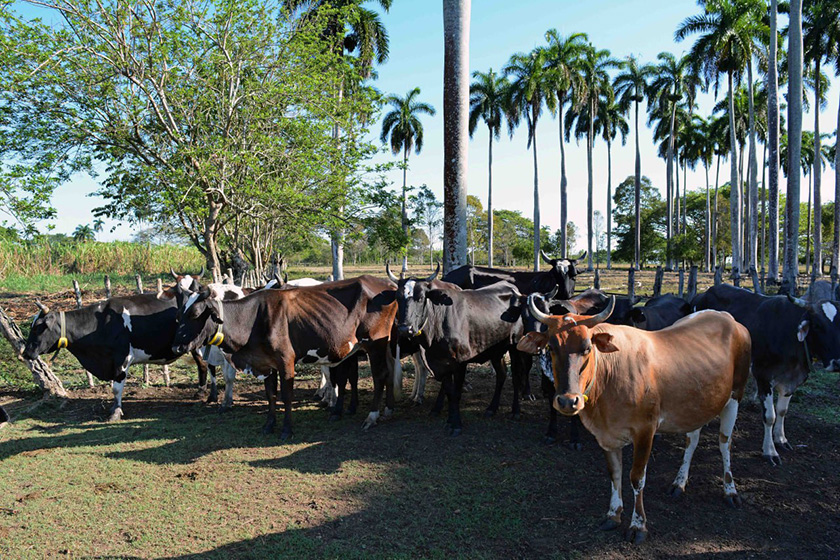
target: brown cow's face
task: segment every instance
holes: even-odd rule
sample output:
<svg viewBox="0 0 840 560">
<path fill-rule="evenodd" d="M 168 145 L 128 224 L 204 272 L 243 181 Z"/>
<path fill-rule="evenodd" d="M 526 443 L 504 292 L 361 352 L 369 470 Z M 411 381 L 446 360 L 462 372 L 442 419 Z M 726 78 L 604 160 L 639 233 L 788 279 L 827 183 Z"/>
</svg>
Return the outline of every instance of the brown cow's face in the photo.
<svg viewBox="0 0 840 560">
<path fill-rule="evenodd" d="M 561 316 L 552 316 L 547 321 L 548 331 L 541 333 L 528 333 L 517 345 L 518 349 L 525 352 L 537 353 L 547 346 L 551 357 L 555 389 L 555 396 L 552 405 L 559 413 L 569 416 L 579 414 L 584 408 L 588 399 L 588 394 L 595 379 L 598 352 L 613 352 L 619 349 L 612 344 L 612 334 L 595 332 L 587 326 L 578 324 L 589 317 L 577 315 Z"/>
</svg>

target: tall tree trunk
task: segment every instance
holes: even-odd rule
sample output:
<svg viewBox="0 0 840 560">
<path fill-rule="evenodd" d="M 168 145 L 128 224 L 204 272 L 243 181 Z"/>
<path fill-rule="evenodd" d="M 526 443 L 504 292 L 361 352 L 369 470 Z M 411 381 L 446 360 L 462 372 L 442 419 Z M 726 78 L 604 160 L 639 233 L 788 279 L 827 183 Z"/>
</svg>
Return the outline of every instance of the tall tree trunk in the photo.
<svg viewBox="0 0 840 560">
<path fill-rule="evenodd" d="M 221 272 L 220 259 L 219 259 L 217 239 L 218 218 L 221 211 L 222 205 L 212 200 L 212 196 L 208 195 L 208 214 L 205 218 L 204 223 L 204 238 L 206 249 L 205 255 L 208 269 L 211 273 L 211 277 L 215 278 L 219 276 Z"/>
<path fill-rule="evenodd" d="M 408 149 L 407 143 L 404 148 L 403 175 L 402 197 L 401 208 L 401 225 L 407 239 L 402 261 L 402 272 L 406 274 L 408 263 L 408 252 L 410 244 L 410 240 L 407 213 L 407 171 Z"/>
<path fill-rule="evenodd" d="M 721 154 L 717 154 L 716 173 L 716 181 L 714 193 L 714 211 L 712 225 L 712 244 L 713 260 L 712 265 L 717 267 L 718 263 L 717 241 L 719 212 L 718 198 Z"/>
<path fill-rule="evenodd" d="M 747 160 L 746 143 L 740 145 L 739 164 L 739 185 L 741 189 L 741 199 L 742 203 L 740 207 L 741 217 L 741 227 L 739 244 L 741 249 L 741 258 L 740 271 L 748 270 L 748 259 L 749 249 L 747 245 L 749 238 L 747 233 L 749 214 L 748 202 L 749 196 L 749 187 L 748 183 L 745 179 L 744 168 Z"/>
<path fill-rule="evenodd" d="M 684 234 L 687 230 L 687 163 L 683 160 L 683 194 L 682 217 L 682 231 Z"/>
<path fill-rule="evenodd" d="M 749 238 L 749 254 L 748 259 L 749 269 L 757 267 L 757 235 L 758 203 L 757 180 L 757 152 L 755 122 L 754 95 L 754 89 L 751 58 L 748 62 L 748 68 L 749 122 L 749 165 L 748 169 L 749 197 L 749 220 L 748 224 Z"/>
<path fill-rule="evenodd" d="M 809 182 L 808 197 L 806 209 L 806 226 L 805 230 L 806 234 L 806 244 L 805 267 L 805 272 L 806 276 L 810 275 L 811 265 L 811 214 L 812 200 L 811 181 L 814 174 L 809 174 L 808 177 Z"/>
<path fill-rule="evenodd" d="M 533 204 L 534 202 L 533 217 L 534 230 L 533 237 L 533 246 L 534 254 L 533 267 L 534 271 L 539 271 L 540 267 L 540 212 L 539 195 L 538 172 L 537 146 L 536 137 L 536 118 L 535 116 L 531 124 L 530 129 L 532 135 L 531 139 L 533 152 L 534 178 L 534 183 Z M 532 110 L 532 114 L 536 113 Z"/>
<path fill-rule="evenodd" d="M 765 143 L 763 147 L 763 157 L 760 204 L 761 210 L 760 223 L 761 227 L 760 232 L 760 266 L 763 277 L 765 274 L 765 262 L 767 242 L 766 233 L 766 195 L 766 181 L 767 151 L 767 144 Z"/>
<path fill-rule="evenodd" d="M 639 143 L 639 92 L 636 90 L 635 113 L 635 146 L 636 150 L 635 157 L 635 165 L 634 188 L 635 237 L 634 268 L 640 269 L 641 245 L 640 200 L 641 184 L 641 163 Z"/>
<path fill-rule="evenodd" d="M 607 194 L 607 226 L 607 245 L 606 266 L 609 271 L 611 268 L 611 260 L 612 214 L 612 201 L 611 178 L 611 143 L 609 139 L 607 139 L 608 161 L 608 171 Z"/>
<path fill-rule="evenodd" d="M 493 133 L 492 129 L 488 126 L 489 135 L 488 158 L 488 208 L 487 212 L 488 216 L 488 266 L 493 268 L 493 253 L 494 249 L 493 244 L 493 217 L 492 194 L 492 155 Z"/>
<path fill-rule="evenodd" d="M 840 105 L 838 105 L 837 124 L 835 137 L 837 142 L 835 146 L 835 170 L 834 225 L 832 263 L 834 267 L 840 269 L 840 201 L 840 172 L 840 145 L 840 116 Z M 840 96 L 837 97 L 840 101 Z"/>
<path fill-rule="evenodd" d="M 798 251 L 800 184 L 801 140 L 802 124 L 802 82 L 803 60 L 802 37 L 802 0 L 790 0 L 788 75 L 788 167 L 789 171 L 787 186 L 785 223 L 785 251 L 783 281 L 783 288 L 790 293 L 795 293 L 798 270 Z"/>
<path fill-rule="evenodd" d="M 681 228 L 681 212 L 680 183 L 679 176 L 680 160 L 678 151 L 675 150 L 674 157 L 674 205 L 675 209 L 674 214 L 674 231 L 676 235 L 680 235 L 682 233 Z"/>
<path fill-rule="evenodd" d="M 709 272 L 712 261 L 711 250 L 711 234 L 710 223 L 711 213 L 710 194 L 709 171 L 709 166 L 707 161 L 704 161 L 704 165 L 706 184 L 706 198 L 705 221 L 705 225 L 704 238 L 705 242 L 704 263 L 704 268 L 706 272 Z"/>
<path fill-rule="evenodd" d="M 561 258 L 567 258 L 567 244 L 566 240 L 567 230 L 567 184 L 565 154 L 564 123 L 563 108 L 565 101 L 565 92 L 558 91 L 558 114 L 559 132 L 560 154 L 560 170 L 561 174 L 560 185 L 560 230 Z"/>
<path fill-rule="evenodd" d="M 67 397 L 67 393 L 61 381 L 52 371 L 47 362 L 38 357 L 34 360 L 23 360 L 31 371 L 33 379 L 45 395 L 56 397 Z M 11 318 L 7 316 L 4 310 L 0 307 L 0 332 L 10 345 L 16 355 L 21 355 L 25 346 L 25 340 L 20 329 Z"/>
<path fill-rule="evenodd" d="M 666 171 L 667 175 L 666 184 L 667 223 L 666 234 L 666 268 L 670 270 L 673 269 L 673 252 L 672 248 L 673 226 L 673 212 L 674 208 L 673 195 L 673 168 L 674 146 L 674 134 L 675 122 L 676 104 L 674 102 L 670 118 L 669 139 L 668 143 Z"/>
<path fill-rule="evenodd" d="M 814 253 L 814 269 L 817 277 L 822 277 L 822 243 L 821 220 L 821 172 L 822 168 L 821 147 L 819 115 L 820 115 L 820 82 L 819 78 L 821 69 L 821 61 L 819 56 L 815 63 L 816 74 L 815 87 L 814 120 L 814 166 L 812 171 L 813 185 L 813 197 L 814 219 L 813 233 Z"/>
<path fill-rule="evenodd" d="M 469 45 L 471 0 L 443 0 L 444 38 L 444 179 L 444 273 L 467 263 L 467 227 L 466 208 L 468 156 L 469 66 Z"/>
<path fill-rule="evenodd" d="M 769 223 L 768 279 L 775 284 L 778 280 L 779 266 L 778 259 L 779 241 L 778 237 L 779 227 L 778 221 L 779 215 L 779 141 L 780 135 L 778 85 L 778 35 L 777 28 L 778 0 L 770 0 L 770 42 L 767 80 L 768 100 L 768 140 L 769 162 L 769 201 L 768 205 Z"/>
<path fill-rule="evenodd" d="M 331 237 L 332 275 L 335 281 L 344 279 L 343 269 L 345 236 L 345 228 L 342 226 L 332 232 Z M 338 147 L 340 140 L 340 128 L 337 122 L 333 128 L 333 139 Z M 338 95 L 338 102 L 341 103 L 343 99 L 343 80 L 339 86 Z M 339 209 L 339 213 L 343 216 L 345 209 L 343 203 Z"/>
<path fill-rule="evenodd" d="M 731 161 L 730 170 L 730 183 L 731 187 L 730 202 L 731 233 L 732 243 L 732 264 L 733 274 L 737 274 L 741 266 L 741 249 L 740 245 L 741 231 L 741 199 L 740 194 L 741 190 L 739 180 L 737 146 L 737 141 L 735 133 L 735 125 L 733 79 L 733 73 L 730 69 L 728 73 L 728 84 L 729 126 L 731 151 L 730 156 Z"/>
<path fill-rule="evenodd" d="M 587 270 L 593 270 L 593 215 L 594 211 L 593 198 L 593 154 L 594 118 L 596 109 L 595 102 L 591 100 L 589 111 L 589 128 L 587 138 L 587 161 L 588 179 L 587 202 Z"/>
</svg>

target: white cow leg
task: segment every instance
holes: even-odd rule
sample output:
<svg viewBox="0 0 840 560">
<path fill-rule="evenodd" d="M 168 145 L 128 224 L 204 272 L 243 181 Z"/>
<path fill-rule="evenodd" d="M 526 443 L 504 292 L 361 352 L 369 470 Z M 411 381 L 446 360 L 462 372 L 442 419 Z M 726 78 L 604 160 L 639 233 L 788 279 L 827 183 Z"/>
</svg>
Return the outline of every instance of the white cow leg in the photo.
<svg viewBox="0 0 840 560">
<path fill-rule="evenodd" d="M 789 407 L 789 403 L 791 399 L 792 395 L 784 395 L 780 389 L 776 405 L 776 421 L 773 428 L 773 438 L 774 444 L 784 450 L 792 451 L 793 448 L 788 441 L 785 435 L 784 426 L 785 417 Z"/>
<path fill-rule="evenodd" d="M 773 465 L 780 465 L 781 461 L 773 441 L 773 427 L 776 420 L 776 416 L 773 401 L 773 396 L 771 392 L 763 396 L 761 403 L 762 403 L 764 426 L 763 451 L 763 457 Z"/>
<path fill-rule="evenodd" d="M 236 372 L 235 367 L 226 361 L 222 366 L 222 370 L 225 381 L 225 395 L 220 411 L 227 411 L 231 409 L 233 402 L 233 394 Z"/>
<path fill-rule="evenodd" d="M 329 378 L 329 374 L 322 366 L 321 371 L 322 374 L 319 388 L 316 390 L 315 397 L 322 400 L 327 390 L 326 387 L 330 385 Z"/>
<path fill-rule="evenodd" d="M 670 492 L 673 497 L 678 497 L 684 493 L 686 484 L 689 476 L 689 472 L 693 455 L 699 442 L 701 428 L 686 434 L 686 449 L 685 447 L 683 462 L 673 483 Z"/>
<path fill-rule="evenodd" d="M 415 377 L 412 395 L 412 400 L 417 404 L 422 404 L 424 397 L 426 383 L 429 373 L 422 361 L 418 353 L 414 353 L 412 357 L 415 369 Z"/>
<path fill-rule="evenodd" d="M 126 376 L 120 381 L 112 381 L 112 390 L 114 397 L 114 403 L 108 421 L 111 422 L 118 421 L 123 418 L 122 403 L 122 396 L 126 381 Z"/>
<path fill-rule="evenodd" d="M 723 465 L 723 484 L 725 497 L 727 502 L 734 507 L 740 506 L 741 502 L 740 498 L 737 493 L 731 470 L 730 459 L 730 453 L 732 441 L 732 436 L 738 412 L 739 404 L 735 399 L 730 398 L 727 404 L 722 411 L 720 417 L 720 423 L 719 444 Z"/>
<path fill-rule="evenodd" d="M 610 505 L 607 514 L 606 518 L 599 528 L 602 530 L 612 530 L 620 527 L 623 509 L 622 488 L 621 489 L 622 477 L 622 448 L 608 450 L 604 450 L 608 471 L 610 477 L 611 491 Z"/>
</svg>

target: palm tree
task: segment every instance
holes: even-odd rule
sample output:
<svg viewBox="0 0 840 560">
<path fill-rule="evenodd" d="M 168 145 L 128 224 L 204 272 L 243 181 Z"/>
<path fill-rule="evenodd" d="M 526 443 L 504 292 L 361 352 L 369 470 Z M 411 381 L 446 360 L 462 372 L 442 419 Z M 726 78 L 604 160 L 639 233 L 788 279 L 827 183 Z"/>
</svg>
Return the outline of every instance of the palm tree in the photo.
<svg viewBox="0 0 840 560">
<path fill-rule="evenodd" d="M 500 136 L 502 121 L 505 109 L 505 101 L 509 84 L 507 80 L 490 69 L 487 73 L 477 72 L 472 73 L 474 80 L 470 87 L 469 135 L 472 137 L 480 119 L 487 125 L 489 138 L 488 153 L 488 200 L 487 205 L 488 227 L 488 266 L 493 267 L 493 217 L 492 194 L 492 149 L 494 136 L 497 141 Z"/>
<path fill-rule="evenodd" d="M 636 151 L 635 162 L 634 193 L 635 231 L 636 232 L 634 266 L 637 270 L 640 266 L 641 240 L 640 236 L 641 228 L 640 220 L 641 174 L 641 163 L 639 143 L 639 103 L 644 100 L 644 96 L 647 89 L 647 82 L 653 72 L 649 65 L 640 65 L 634 56 L 630 56 L 619 65 L 621 72 L 614 78 L 613 87 L 619 105 L 625 113 L 629 112 L 632 103 L 635 113 L 635 145 Z"/>
<path fill-rule="evenodd" d="M 812 64 L 815 72 L 814 143 L 813 150 L 815 154 L 821 152 L 820 144 L 821 140 L 819 116 L 823 98 L 821 88 L 822 64 L 840 55 L 838 43 L 840 43 L 840 7 L 836 1 L 822 0 L 806 0 L 803 4 L 802 23 L 804 58 L 805 64 Z M 816 219 L 814 230 L 814 261 L 816 265 L 816 276 L 822 276 L 822 241 L 820 220 Z M 813 190 L 815 215 L 820 217 L 821 201 L 821 165 L 816 165 L 813 172 Z"/>
<path fill-rule="evenodd" d="M 740 74 L 746 66 L 750 74 L 749 81 L 752 86 L 752 59 L 756 52 L 755 39 L 761 28 L 760 15 L 764 9 L 762 0 L 710 0 L 704 4 L 704 13 L 686 18 L 676 30 L 675 39 L 680 41 L 695 33 L 702 34 L 693 45 L 689 55 L 698 72 L 709 82 L 718 83 L 719 75 L 723 73 L 727 74 L 730 124 L 730 179 L 731 189 L 730 204 L 732 239 L 732 260 L 733 274 L 737 275 L 742 263 L 742 246 L 740 241 L 742 229 L 741 198 L 741 186 L 739 180 L 737 157 L 735 153 L 734 96 L 734 83 L 736 74 Z"/>
<path fill-rule="evenodd" d="M 333 38 L 332 47 L 333 53 L 355 55 L 352 60 L 364 78 L 370 77 L 373 63 L 382 64 L 388 59 L 389 49 L 389 41 L 387 31 L 382 23 L 378 13 L 361 5 L 367 0 L 284 0 L 285 8 L 291 12 L 301 12 L 304 18 L 317 16 L 326 8 L 330 10 L 325 21 L 324 36 Z M 343 279 L 343 261 L 345 232 L 343 228 L 339 228 L 331 234 L 331 244 L 333 267 L 333 279 L 338 280 Z M 336 98 L 341 100 L 347 87 L 352 85 L 342 80 L 338 87 Z M 374 0 L 387 13 L 390 8 L 393 0 Z M 337 123 L 333 128 L 333 139 L 339 143 L 341 132 Z"/>
<path fill-rule="evenodd" d="M 608 96 L 601 99 L 596 117 L 595 126 L 596 133 L 600 133 L 607 145 L 608 161 L 607 200 L 607 269 L 611 269 L 612 208 L 611 169 L 611 144 L 620 133 L 622 146 L 626 144 L 626 138 L 629 132 L 629 126 L 624 117 L 624 113 L 615 99 L 614 92 L 610 91 Z"/>
<path fill-rule="evenodd" d="M 785 252 L 782 291 L 795 295 L 798 272 L 799 205 L 800 197 L 800 174 L 792 172 L 793 167 L 800 161 L 802 140 L 803 54 L 802 21 L 802 0 L 790 0 L 789 31 L 788 82 L 788 164 L 790 171 L 787 187 L 785 222 Z"/>
<path fill-rule="evenodd" d="M 564 122 L 563 113 L 566 103 L 579 93 L 581 83 L 580 62 L 583 53 L 587 47 L 588 36 L 584 33 L 574 33 L 565 37 L 560 36 L 554 28 L 545 33 L 549 45 L 546 52 L 546 81 L 554 94 L 546 97 L 546 103 L 550 111 L 557 114 L 560 140 L 560 241 L 561 257 L 567 258 L 566 228 L 567 220 L 567 184 L 565 158 Z"/>
<path fill-rule="evenodd" d="M 574 120 L 578 121 L 575 131 L 575 137 L 585 135 L 587 144 L 587 159 L 588 179 L 587 202 L 587 270 L 593 270 L 593 217 L 594 213 L 593 194 L 593 148 L 595 136 L 594 125 L 599 103 L 603 97 L 613 97 L 612 86 L 608 70 L 618 65 L 617 60 L 611 57 L 609 50 L 597 49 L 590 44 L 584 52 L 581 62 L 581 88 L 579 94 L 568 111 L 566 127 L 570 130 Z"/>
<path fill-rule="evenodd" d="M 666 183 L 667 205 L 667 247 L 666 264 L 668 268 L 673 268 L 673 256 L 672 252 L 674 191 L 673 186 L 676 120 L 677 107 L 684 98 L 688 98 L 688 105 L 693 107 L 694 93 L 698 87 L 695 81 L 695 75 L 690 72 L 691 59 L 687 56 L 676 58 L 672 53 L 662 52 L 657 57 L 660 62 L 654 70 L 654 76 L 649 86 L 649 91 L 648 95 L 651 100 L 650 110 L 654 109 L 658 104 L 660 111 L 669 113 L 668 143 L 666 171 L 667 175 Z"/>
<path fill-rule="evenodd" d="M 507 106 L 507 117 L 510 134 L 524 116 L 528 129 L 527 148 L 533 148 L 534 185 L 534 270 L 538 272 L 540 264 L 540 216 L 536 132 L 536 128 L 548 90 L 544 66 L 546 54 L 544 49 L 536 49 L 529 53 L 518 53 L 513 55 L 503 70 L 504 75 L 511 77 Z"/>
<path fill-rule="evenodd" d="M 423 126 L 419 117 L 422 113 L 433 116 L 437 113 L 431 105 L 417 100 L 420 93 L 420 88 L 416 87 L 407 93 L 405 97 L 392 94 L 385 98 L 385 102 L 391 106 L 392 110 L 383 117 L 380 139 L 383 144 L 389 143 L 393 154 L 403 153 L 402 226 L 408 237 L 407 200 L 407 187 L 406 180 L 409 154 L 413 147 L 417 155 L 421 152 L 423 145 Z M 403 256 L 403 272 L 407 271 L 407 251 Z"/>
<path fill-rule="evenodd" d="M 730 138 L 728 132 L 729 127 L 728 118 L 726 115 L 716 116 L 713 114 L 710 119 L 709 126 L 709 140 L 716 158 L 715 186 L 714 195 L 714 206 L 712 210 L 712 248 L 711 246 L 712 259 L 711 266 L 717 266 L 718 260 L 718 223 L 719 219 L 718 196 L 720 181 L 720 161 L 722 156 L 725 159 L 730 152 L 729 143 Z"/>
<path fill-rule="evenodd" d="M 469 42 L 470 0 L 443 0 L 444 30 L 444 268 L 445 272 L 465 264 L 467 260 L 467 185 L 469 94 Z"/>
<path fill-rule="evenodd" d="M 779 246 L 778 233 L 779 171 L 779 146 L 780 124 L 778 85 L 778 0 L 770 0 L 770 25 L 767 80 L 768 88 L 768 138 L 767 142 L 769 155 L 769 199 L 768 203 L 769 221 L 769 239 L 768 272 L 767 281 L 775 284 L 778 280 L 778 250 Z"/>
<path fill-rule="evenodd" d="M 87 224 L 83 224 L 76 227 L 72 234 L 72 238 L 78 243 L 86 243 L 95 240 L 95 233 L 91 226 Z"/>
<path fill-rule="evenodd" d="M 691 126 L 686 127 L 686 140 L 683 145 L 684 149 L 683 159 L 693 170 L 698 162 L 703 164 L 705 174 L 706 192 L 705 226 L 704 237 L 705 246 L 704 257 L 704 268 L 708 273 L 711 262 L 711 215 L 709 171 L 715 152 L 714 132 L 712 128 L 713 121 L 696 114 L 692 116 Z"/>
</svg>

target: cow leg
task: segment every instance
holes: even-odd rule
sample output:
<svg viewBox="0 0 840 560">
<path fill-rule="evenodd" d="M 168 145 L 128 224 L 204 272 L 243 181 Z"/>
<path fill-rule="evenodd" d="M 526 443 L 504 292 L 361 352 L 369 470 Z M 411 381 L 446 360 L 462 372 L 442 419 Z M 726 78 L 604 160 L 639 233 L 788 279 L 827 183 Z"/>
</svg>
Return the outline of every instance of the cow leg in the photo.
<svg viewBox="0 0 840 560">
<path fill-rule="evenodd" d="M 206 403 L 214 403 L 218 401 L 217 379 L 216 374 L 216 367 L 208 364 L 207 369 L 209 374 L 210 392 L 207 399 L 206 398 Z"/>
<path fill-rule="evenodd" d="M 389 407 L 393 407 L 393 380 L 387 381 L 387 366 L 384 355 L 389 351 L 387 340 L 384 344 L 380 343 L 372 347 L 367 350 L 374 387 L 373 399 L 370 411 L 362 426 L 363 430 L 367 430 L 375 425 L 379 419 L 383 393 L 388 384 L 391 388 L 389 392 L 390 402 L 386 402 L 385 416 L 389 416 L 393 413 Z"/>
<path fill-rule="evenodd" d="M 110 414 L 107 420 L 109 422 L 113 422 L 121 420 L 123 418 L 122 403 L 122 397 L 126 381 L 126 375 L 123 373 L 120 379 L 112 381 L 112 392 L 114 396 L 114 403 L 111 409 Z"/>
<path fill-rule="evenodd" d="M 324 388 L 321 401 L 319 407 L 334 408 L 335 406 L 338 395 L 338 389 L 332 382 L 330 369 L 326 366 L 321 366 L 322 380 L 322 384 L 324 384 Z"/>
<path fill-rule="evenodd" d="M 623 509 L 622 488 L 622 447 L 612 449 L 604 449 L 611 486 L 611 496 L 609 509 L 606 518 L 600 526 L 600 530 L 614 530 L 620 526 Z"/>
<path fill-rule="evenodd" d="M 316 391 L 314 395 L 314 400 L 318 401 L 322 401 L 327 391 L 327 387 L 330 385 L 328 376 L 325 372 L 324 368 L 322 366 L 321 371 L 321 378 L 319 387 Z"/>
<path fill-rule="evenodd" d="M 507 374 L 506 368 L 503 359 L 494 359 L 491 360 L 491 365 L 496 374 L 496 380 L 494 392 L 492 399 L 485 412 L 485 417 L 490 417 L 494 416 L 500 403 L 500 398 Z"/>
<path fill-rule="evenodd" d="M 435 403 L 430 411 L 430 415 L 435 416 L 439 416 L 442 410 L 444 403 L 445 398 L 447 394 L 447 389 L 442 378 L 441 381 L 437 397 L 436 396 Z"/>
<path fill-rule="evenodd" d="M 399 344 L 396 344 L 395 354 L 391 354 L 389 344 L 389 350 L 386 354 L 386 364 L 388 369 L 388 373 L 393 385 L 393 390 L 395 397 L 401 399 L 402 397 L 402 388 L 403 374 Z"/>
<path fill-rule="evenodd" d="M 701 428 L 686 434 L 686 446 L 685 448 L 683 462 L 671 487 L 669 494 L 673 497 L 679 497 L 684 493 L 689 474 L 690 466 L 693 456 L 699 442 Z"/>
<path fill-rule="evenodd" d="M 415 377 L 413 387 L 411 400 L 418 405 L 423 403 L 426 383 L 429 373 L 422 360 L 418 352 L 412 355 L 415 371 Z"/>
<path fill-rule="evenodd" d="M 264 378 L 264 385 L 268 402 L 268 409 L 267 418 L 263 428 L 263 433 L 266 434 L 273 433 L 276 422 L 276 400 L 277 396 L 276 392 L 277 382 L 277 372 L 273 370 Z"/>
<path fill-rule="evenodd" d="M 530 382 L 530 374 L 533 364 L 533 355 L 525 353 L 520 353 L 521 357 L 520 366 L 521 364 L 521 396 L 522 400 L 529 400 L 533 402 L 537 399 L 532 392 Z"/>
<path fill-rule="evenodd" d="M 293 435 L 292 428 L 292 414 L 293 396 L 294 374 L 294 368 L 289 376 L 285 371 L 279 374 L 280 378 L 282 397 L 284 404 L 284 415 L 283 426 L 280 439 L 284 441 L 291 439 Z"/>
<path fill-rule="evenodd" d="M 358 385 L 359 373 L 358 356 L 351 357 L 351 361 L 348 365 L 347 377 L 350 383 L 351 393 L 350 403 L 347 412 L 348 415 L 353 415 L 356 413 L 358 405 Z"/>
<path fill-rule="evenodd" d="M 222 370 L 225 382 L 225 394 L 222 405 L 219 410 L 221 412 L 227 412 L 232 408 L 233 400 L 233 392 L 236 374 L 236 370 L 234 366 L 226 361 L 222 366 Z"/>
<path fill-rule="evenodd" d="M 198 386 L 197 397 L 200 397 L 206 390 L 208 370 L 208 364 L 203 359 L 199 351 L 194 349 L 191 353 L 198 369 Z"/>
<path fill-rule="evenodd" d="M 638 545 L 647 538 L 646 519 L 643 503 L 643 493 L 646 476 L 646 469 L 652 446 L 655 429 L 652 428 L 646 432 L 639 433 L 634 440 L 633 463 L 630 474 L 630 480 L 634 495 L 634 509 L 631 521 L 626 537 L 628 541 Z"/>
<path fill-rule="evenodd" d="M 725 499 L 730 506 L 737 507 L 741 505 L 741 500 L 737 493 L 731 471 L 730 460 L 730 453 L 732 441 L 732 435 L 737 417 L 739 406 L 739 402 L 731 397 L 730 399 L 720 414 L 720 424 L 719 445 L 722 457 L 723 467 L 723 475 Z"/>
<path fill-rule="evenodd" d="M 774 466 L 781 465 L 781 461 L 773 441 L 773 427 L 776 420 L 772 391 L 769 386 L 762 386 L 763 384 L 759 382 L 759 394 L 762 406 L 764 423 L 763 454 L 763 458 L 768 461 Z"/>
<path fill-rule="evenodd" d="M 784 426 L 785 417 L 788 410 L 792 394 L 785 395 L 780 388 L 776 404 L 776 421 L 773 427 L 773 439 L 775 446 L 787 451 L 793 451 L 793 448 L 788 441 L 785 435 Z"/>
<path fill-rule="evenodd" d="M 524 388 L 523 379 L 527 380 L 527 371 L 525 361 L 523 358 L 523 354 L 515 350 L 511 350 L 509 354 L 511 359 L 512 380 L 513 390 L 513 399 L 511 411 L 511 417 L 515 420 L 519 420 L 521 416 L 521 405 L 520 407 L 521 392 Z M 505 364 L 502 358 L 500 363 Z"/>
<path fill-rule="evenodd" d="M 569 426 L 570 439 L 566 447 L 569 449 L 578 451 L 582 449 L 582 444 L 580 440 L 580 435 L 582 423 L 579 416 L 576 415 L 570 418 L 570 428 Z M 554 414 L 556 424 L 556 411 L 552 407 L 552 411 Z"/>
<path fill-rule="evenodd" d="M 452 436 L 459 436 L 462 432 L 462 422 L 460 414 L 460 402 L 464 384 L 467 366 L 464 364 L 459 364 L 455 372 L 454 377 L 450 384 L 451 389 L 449 393 L 449 426 L 448 433 Z"/>
<path fill-rule="evenodd" d="M 541 388 L 543 395 L 547 400 L 549 411 L 549 421 L 546 433 L 543 440 L 545 444 L 553 444 L 557 442 L 558 436 L 558 426 L 557 413 L 552 404 L 555 392 L 555 388 L 551 380 L 541 375 Z"/>
<path fill-rule="evenodd" d="M 343 414 L 344 398 L 346 390 L 347 372 L 347 364 L 346 362 L 334 367 L 330 368 L 330 380 L 333 386 L 337 388 L 337 397 L 335 405 L 330 410 L 329 421 L 335 421 L 340 420 Z M 352 360 L 352 357 L 347 360 Z"/>
</svg>

